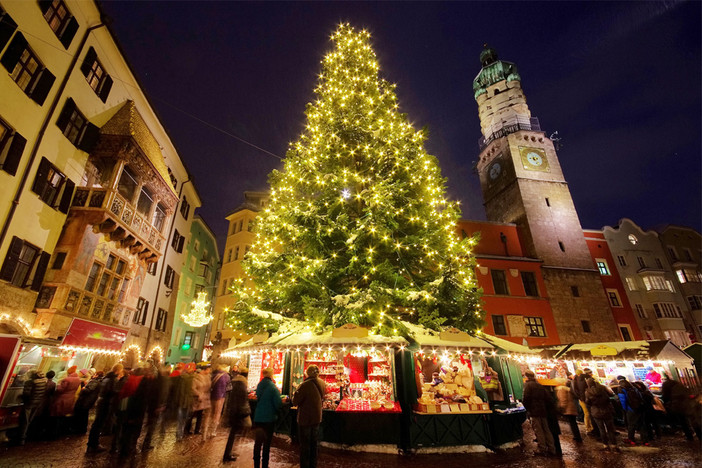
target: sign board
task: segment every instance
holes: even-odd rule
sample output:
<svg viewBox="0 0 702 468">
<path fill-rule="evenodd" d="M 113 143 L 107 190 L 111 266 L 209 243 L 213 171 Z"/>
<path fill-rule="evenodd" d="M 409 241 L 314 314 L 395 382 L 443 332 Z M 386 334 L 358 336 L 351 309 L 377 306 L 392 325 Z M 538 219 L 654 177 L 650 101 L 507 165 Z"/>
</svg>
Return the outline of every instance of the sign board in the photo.
<svg viewBox="0 0 702 468">
<path fill-rule="evenodd" d="M 92 348 L 113 351 L 120 351 L 127 337 L 128 330 L 85 320 L 74 318 L 71 323 L 62 341 L 62 345 Z"/>
<path fill-rule="evenodd" d="M 592 348 L 590 352 L 592 356 L 614 356 L 618 354 L 618 352 L 615 348 L 604 345 L 599 345 Z"/>
<path fill-rule="evenodd" d="M 520 315 L 508 315 L 506 316 L 508 327 L 509 335 L 513 337 L 528 337 L 524 316 Z"/>
<path fill-rule="evenodd" d="M 252 353 L 249 357 L 249 366 L 248 383 L 248 387 L 250 390 L 256 388 L 261 378 L 262 369 L 263 353 Z"/>
</svg>

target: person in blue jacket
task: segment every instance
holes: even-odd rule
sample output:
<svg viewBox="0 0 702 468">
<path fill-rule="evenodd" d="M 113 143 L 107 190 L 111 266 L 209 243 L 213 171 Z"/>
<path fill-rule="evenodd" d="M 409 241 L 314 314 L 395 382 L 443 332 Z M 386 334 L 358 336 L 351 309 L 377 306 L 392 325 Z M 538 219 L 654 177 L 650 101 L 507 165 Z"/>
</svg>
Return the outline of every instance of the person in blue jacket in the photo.
<svg viewBox="0 0 702 468">
<path fill-rule="evenodd" d="M 263 376 L 256 389 L 257 404 L 254 415 L 255 441 L 254 446 L 254 468 L 268 468 L 269 464 L 270 447 L 272 441 L 274 428 L 279 409 L 282 405 L 281 395 L 273 380 L 274 370 L 271 368 L 267 368 L 262 371 Z"/>
</svg>

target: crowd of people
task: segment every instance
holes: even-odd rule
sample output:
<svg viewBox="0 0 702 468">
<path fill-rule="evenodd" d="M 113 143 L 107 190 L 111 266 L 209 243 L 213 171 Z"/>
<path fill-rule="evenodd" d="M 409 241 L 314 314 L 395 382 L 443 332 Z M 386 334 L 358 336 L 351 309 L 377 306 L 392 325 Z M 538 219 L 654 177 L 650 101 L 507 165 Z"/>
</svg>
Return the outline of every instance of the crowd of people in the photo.
<svg viewBox="0 0 702 468">
<path fill-rule="evenodd" d="M 236 460 L 239 455 L 234 452 L 238 439 L 252 429 L 254 438 L 253 456 L 255 468 L 268 468 L 270 450 L 275 424 L 283 401 L 273 378 L 274 369 L 264 369 L 256 390 L 256 411 L 252 413 L 248 391 L 248 370 L 241 366 L 197 366 L 193 363 L 159 367 L 143 361 L 134 369 L 125 369 L 121 363 L 115 364 L 107 373 L 89 369 L 68 368 L 65 377 L 58 382 L 54 382 L 55 372 L 49 371 L 46 375 L 36 370 L 28 372 L 23 384 L 23 409 L 15 438 L 17 444 L 24 445 L 28 437 L 38 439 L 52 439 L 65 434 L 88 434 L 86 453 L 93 454 L 109 450 L 100 443 L 111 436 L 110 452 L 125 457 L 152 449 L 156 433 L 165 438 L 167 424 L 175 424 L 177 442 L 189 435 L 199 435 L 205 441 L 217 434 L 223 414 L 228 415 L 230 430 L 222 459 L 226 462 Z M 322 406 L 325 384 L 319 377 L 319 368 L 311 365 L 307 370 L 307 377 L 292 400 L 298 408 L 301 448 L 301 468 L 314 468 L 316 464 L 318 426 L 322 419 Z M 94 408 L 94 418 L 90 426 L 89 415 Z M 137 447 L 143 432 L 141 446 Z"/>
<path fill-rule="evenodd" d="M 601 384 L 592 374 L 589 368 L 576 371 L 575 375 L 568 373 L 568 378 L 552 390 L 539 383 L 530 369 L 525 372 L 526 381 L 524 388 L 523 403 L 528 413 L 538 446 L 537 455 L 550 456 L 561 456 L 559 417 L 563 417 L 568 422 L 574 442 L 582 442 L 583 438 L 578 425 L 578 418 L 582 417 L 586 435 L 597 438 L 605 450 L 620 451 L 621 444 L 631 446 L 640 445 L 649 446 L 654 439 L 661 439 L 663 424 L 673 431 L 681 430 L 689 441 L 693 441 L 693 431 L 700 440 L 702 436 L 702 395 L 695 395 L 678 381 L 668 377 L 662 384 L 660 398 L 652 393 L 643 381 L 630 382 L 625 376 L 618 376 L 607 385 Z M 614 422 L 625 427 L 626 437 L 620 444 Z"/>
</svg>

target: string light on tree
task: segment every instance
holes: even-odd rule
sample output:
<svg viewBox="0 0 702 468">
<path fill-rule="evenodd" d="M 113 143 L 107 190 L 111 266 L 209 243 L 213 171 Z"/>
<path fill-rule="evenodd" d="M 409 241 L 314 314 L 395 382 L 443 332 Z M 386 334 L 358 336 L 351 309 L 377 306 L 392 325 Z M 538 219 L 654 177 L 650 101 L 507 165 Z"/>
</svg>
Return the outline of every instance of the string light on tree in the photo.
<svg viewBox="0 0 702 468">
<path fill-rule="evenodd" d="M 277 324 L 254 312 L 255 308 L 306 321 L 314 332 L 351 323 L 370 328 L 371 333 L 388 336 L 409 333 L 400 319 L 433 328 L 452 326 L 468 332 L 480 328 L 484 314 L 474 273 L 475 261 L 471 251 L 475 238 L 458 239 L 455 227 L 461 213 L 458 204 L 445 198 L 445 184 L 436 159 L 424 150 L 425 132 L 415 130 L 399 109 L 393 85 L 379 77 L 379 64 L 370 44 L 370 34 L 342 23 L 331 37 L 334 47 L 324 58 L 315 92 L 316 98 L 306 108 L 307 125 L 297 141 L 290 144 L 282 169 L 270 173 L 270 202 L 257 218 L 255 243 L 242 263 L 246 275 L 231 288 L 238 302 L 228 318 L 230 326 L 251 333 L 276 330 Z"/>
<path fill-rule="evenodd" d="M 204 292 L 199 292 L 196 300 L 192 302 L 192 306 L 190 312 L 181 315 L 181 317 L 186 324 L 196 328 L 201 327 L 209 323 L 213 320 L 213 316 L 209 313 L 209 309 L 210 304 L 207 300 L 207 294 Z"/>
</svg>

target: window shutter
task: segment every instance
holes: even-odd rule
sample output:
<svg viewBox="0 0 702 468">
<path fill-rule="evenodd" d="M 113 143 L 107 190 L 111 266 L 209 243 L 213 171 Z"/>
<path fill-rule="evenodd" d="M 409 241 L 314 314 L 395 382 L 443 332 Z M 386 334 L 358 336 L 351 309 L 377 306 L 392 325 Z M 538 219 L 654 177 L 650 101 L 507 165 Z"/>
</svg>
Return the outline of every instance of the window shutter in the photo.
<svg viewBox="0 0 702 468">
<path fill-rule="evenodd" d="M 39 165 L 33 186 L 31 190 L 41 196 L 43 195 L 47 184 L 47 178 L 51 167 L 51 163 L 44 157 L 43 157 Z"/>
<path fill-rule="evenodd" d="M 7 154 L 2 164 L 2 169 L 9 174 L 15 175 L 20 161 L 21 161 L 22 154 L 26 144 L 26 139 L 16 131 L 13 135 Z"/>
<path fill-rule="evenodd" d="M 0 9 L 0 52 L 7 43 L 14 32 L 17 28 L 17 24 L 13 20 L 8 13 L 5 12 Z"/>
<path fill-rule="evenodd" d="M 38 3 L 40 9 L 43 15 L 47 11 L 53 2 L 51 1 L 53 0 L 39 0 Z"/>
<path fill-rule="evenodd" d="M 11 41 L 0 62 L 8 72 L 12 73 L 22 53 L 27 47 L 27 41 L 21 33 L 17 33 Z"/>
<path fill-rule="evenodd" d="M 99 136 L 99 128 L 93 124 L 88 121 L 80 139 L 77 145 L 78 148 L 88 153 L 92 151 L 96 144 Z"/>
<path fill-rule="evenodd" d="M 12 240 L 7 253 L 1 270 L 0 271 L 0 279 L 7 281 L 12 281 L 15 270 L 24 242 L 15 235 Z"/>
<path fill-rule="evenodd" d="M 100 89 L 99 95 L 100 99 L 104 102 L 106 102 L 108 96 L 114 81 L 112 79 L 108 74 L 103 81 L 103 83 Z"/>
<path fill-rule="evenodd" d="M 78 23 L 75 17 L 71 17 L 71 18 L 61 34 L 59 41 L 63 44 L 64 48 L 68 49 L 78 29 Z"/>
<path fill-rule="evenodd" d="M 35 291 L 39 291 L 44 278 L 45 274 L 51 255 L 46 252 L 42 252 L 39 260 L 30 289 Z"/>
<path fill-rule="evenodd" d="M 39 78 L 31 93 L 30 98 L 36 102 L 42 106 L 55 80 L 55 76 L 46 68 L 44 68 L 41 73 Z"/>
<path fill-rule="evenodd" d="M 72 98 L 68 98 L 58 118 L 56 123 L 63 133 L 64 132 L 70 120 L 71 116 L 73 112 L 76 108 L 75 104 Z"/>
<path fill-rule="evenodd" d="M 97 57 L 96 50 L 91 46 L 86 54 L 86 55 L 80 68 L 81 71 L 84 76 L 87 77 L 92 65 L 95 61 Z"/>
<path fill-rule="evenodd" d="M 73 195 L 75 185 L 73 181 L 67 178 L 58 210 L 65 214 L 68 212 Z"/>
</svg>

